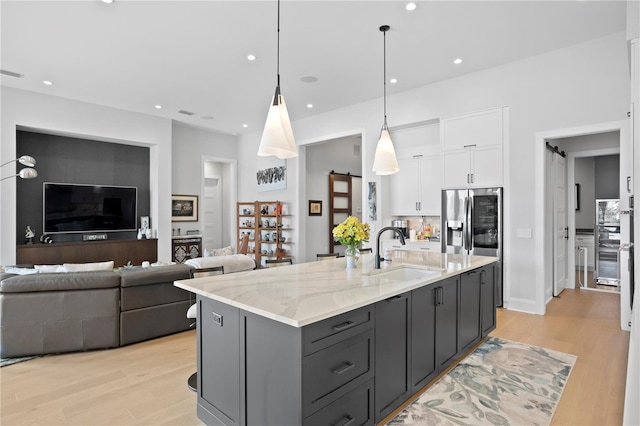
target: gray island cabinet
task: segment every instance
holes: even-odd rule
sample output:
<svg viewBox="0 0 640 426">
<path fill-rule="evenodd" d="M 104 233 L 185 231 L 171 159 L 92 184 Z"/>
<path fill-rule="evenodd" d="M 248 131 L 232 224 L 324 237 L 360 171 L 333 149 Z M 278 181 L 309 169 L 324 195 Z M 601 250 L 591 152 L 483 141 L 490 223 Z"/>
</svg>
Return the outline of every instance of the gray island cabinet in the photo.
<svg viewBox="0 0 640 426">
<path fill-rule="evenodd" d="M 495 296 L 496 258 L 406 251 L 400 260 L 382 270 L 373 270 L 373 255 L 365 255 L 356 270 L 345 270 L 345 258 L 175 282 L 177 286 L 197 293 L 198 313 L 197 325 L 198 379 L 197 415 L 207 425 L 372 425 L 378 423 L 424 387 L 495 328 Z"/>
</svg>

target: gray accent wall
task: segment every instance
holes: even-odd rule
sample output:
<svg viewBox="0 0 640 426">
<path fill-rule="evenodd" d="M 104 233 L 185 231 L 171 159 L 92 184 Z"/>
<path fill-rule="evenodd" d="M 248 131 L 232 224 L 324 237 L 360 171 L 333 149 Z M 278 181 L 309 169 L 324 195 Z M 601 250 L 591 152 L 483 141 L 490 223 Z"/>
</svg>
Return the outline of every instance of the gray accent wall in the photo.
<svg viewBox="0 0 640 426">
<path fill-rule="evenodd" d="M 36 234 L 34 242 L 39 240 L 43 230 L 43 182 L 127 186 L 138 187 L 137 222 L 139 226 L 140 216 L 150 216 L 150 148 L 105 142 L 18 130 L 16 137 L 16 147 L 18 155 L 31 155 L 36 159 L 37 179 L 18 180 L 16 210 L 17 215 L 16 244 L 25 244 L 24 231 L 29 224 Z M 52 234 L 53 241 L 82 241 L 82 233 Z M 108 239 L 127 239 L 136 238 L 136 232 L 108 232 Z M 152 220 L 151 227 L 156 228 Z"/>
</svg>

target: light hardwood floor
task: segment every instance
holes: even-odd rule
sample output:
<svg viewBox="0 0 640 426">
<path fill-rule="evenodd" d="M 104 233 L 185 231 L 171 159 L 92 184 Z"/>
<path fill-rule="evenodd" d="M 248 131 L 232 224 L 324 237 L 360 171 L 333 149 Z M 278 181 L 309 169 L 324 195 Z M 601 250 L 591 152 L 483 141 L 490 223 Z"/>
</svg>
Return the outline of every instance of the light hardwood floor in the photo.
<svg viewBox="0 0 640 426">
<path fill-rule="evenodd" d="M 196 394 L 187 389 L 186 380 L 196 367 L 195 332 L 191 331 L 117 349 L 43 357 L 0 369 L 1 410 L 0 421 L 1 425 L 161 425 L 201 425 L 196 415 Z M 547 315 L 540 316 L 498 309 L 498 327 L 491 335 L 577 355 L 577 360 L 553 420 L 554 425 L 621 425 L 629 334 L 619 329 L 619 295 L 576 290 L 565 290 L 560 297 L 552 300 L 547 307 Z"/>
</svg>

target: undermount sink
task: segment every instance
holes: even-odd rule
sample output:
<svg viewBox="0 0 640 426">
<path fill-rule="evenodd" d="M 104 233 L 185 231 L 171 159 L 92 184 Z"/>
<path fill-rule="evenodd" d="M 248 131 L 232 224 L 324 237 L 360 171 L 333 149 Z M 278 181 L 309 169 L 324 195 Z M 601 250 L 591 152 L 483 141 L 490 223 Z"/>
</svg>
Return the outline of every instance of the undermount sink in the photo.
<svg viewBox="0 0 640 426">
<path fill-rule="evenodd" d="M 407 281 L 431 277 L 440 273 L 437 271 L 403 266 L 402 267 L 390 269 L 391 270 L 382 270 L 376 271 L 370 274 L 372 276 L 384 278 L 391 280 L 398 281 Z"/>
</svg>

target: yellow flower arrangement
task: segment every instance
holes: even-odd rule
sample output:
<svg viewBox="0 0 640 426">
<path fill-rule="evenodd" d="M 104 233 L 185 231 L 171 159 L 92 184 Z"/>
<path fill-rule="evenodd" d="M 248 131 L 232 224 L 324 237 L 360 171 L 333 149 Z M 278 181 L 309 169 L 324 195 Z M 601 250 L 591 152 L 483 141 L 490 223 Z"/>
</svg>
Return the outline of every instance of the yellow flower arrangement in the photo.
<svg viewBox="0 0 640 426">
<path fill-rule="evenodd" d="M 343 245 L 348 246 L 351 250 L 352 253 L 356 247 L 361 247 L 362 243 L 369 241 L 370 232 L 370 228 L 369 224 L 362 224 L 355 216 L 350 216 L 344 221 L 335 227 L 332 231 L 334 239 Z"/>
</svg>

